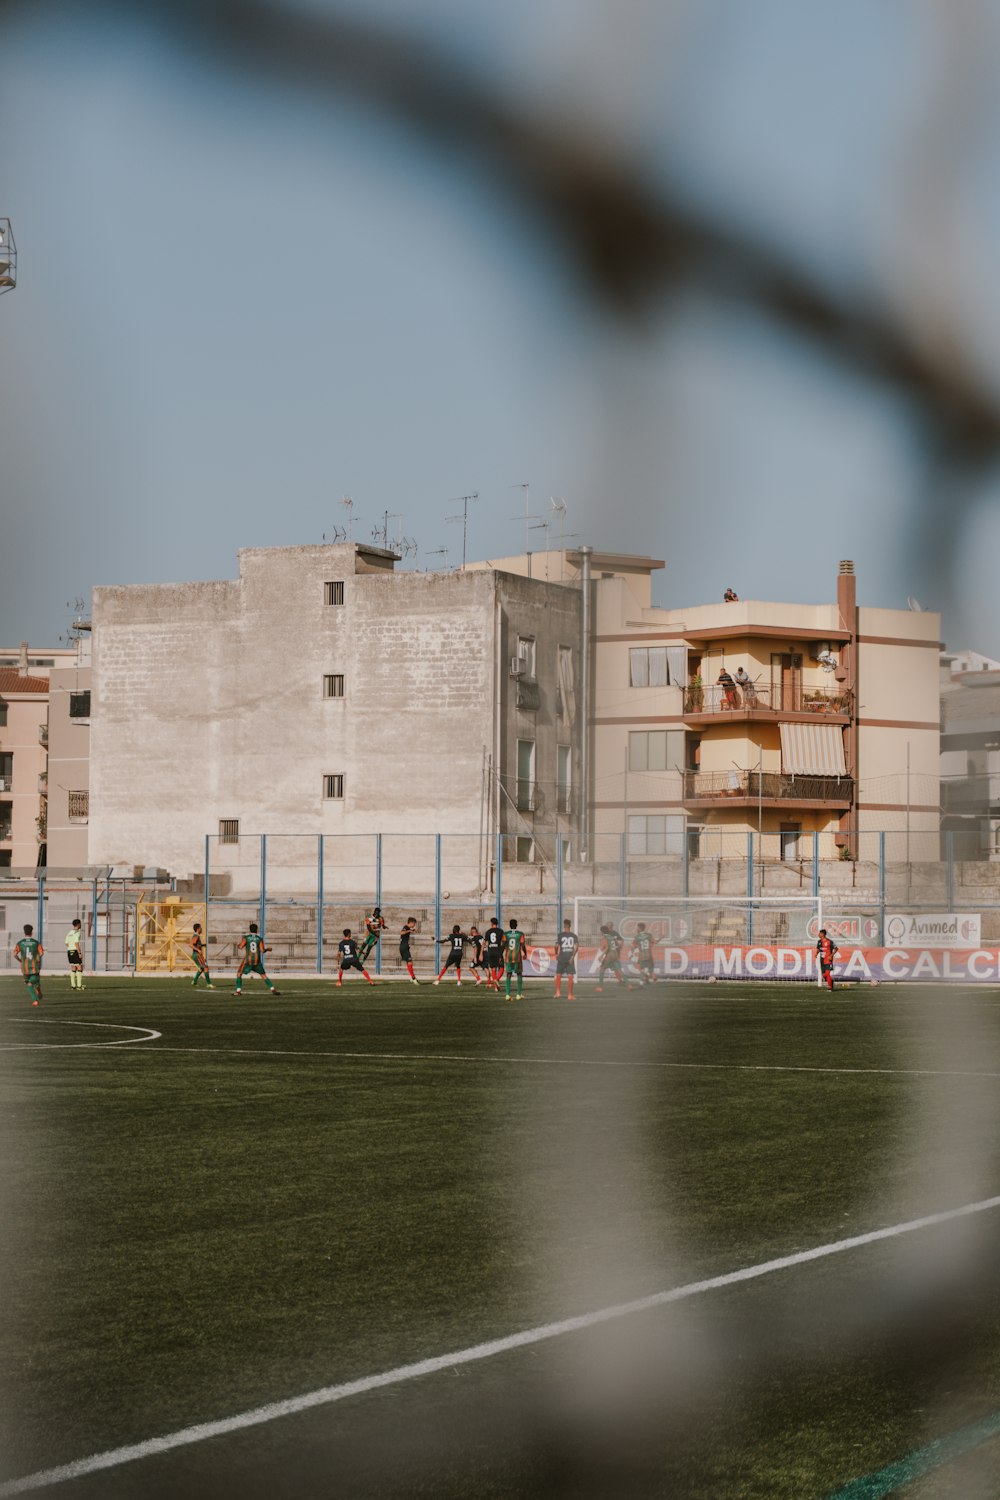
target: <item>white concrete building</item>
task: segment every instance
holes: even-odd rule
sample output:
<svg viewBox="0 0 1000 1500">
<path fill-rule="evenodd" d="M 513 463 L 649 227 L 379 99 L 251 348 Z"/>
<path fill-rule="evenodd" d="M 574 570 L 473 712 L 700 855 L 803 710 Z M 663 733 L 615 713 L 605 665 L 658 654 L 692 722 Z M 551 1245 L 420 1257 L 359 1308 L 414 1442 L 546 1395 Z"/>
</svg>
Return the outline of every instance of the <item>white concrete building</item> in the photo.
<svg viewBox="0 0 1000 1500">
<path fill-rule="evenodd" d="M 212 835 L 211 872 L 226 871 L 231 890 L 250 890 L 258 879 L 256 834 L 269 834 L 268 888 L 303 888 L 315 878 L 315 854 L 307 839 L 335 836 L 330 879 L 352 863 L 349 838 L 440 833 L 468 840 L 463 878 L 485 884 L 495 832 L 510 836 L 504 858 L 529 863 L 554 857 L 557 832 L 569 831 L 577 772 L 574 681 L 579 671 L 579 594 L 556 584 L 532 582 L 494 570 L 439 573 L 394 572 L 395 556 L 381 549 L 351 544 L 242 550 L 236 581 L 94 589 L 89 863 L 160 867 L 181 878 L 197 877 L 205 870 L 205 837 Z M 427 879 L 427 852 L 420 852 L 422 885 Z"/>
</svg>

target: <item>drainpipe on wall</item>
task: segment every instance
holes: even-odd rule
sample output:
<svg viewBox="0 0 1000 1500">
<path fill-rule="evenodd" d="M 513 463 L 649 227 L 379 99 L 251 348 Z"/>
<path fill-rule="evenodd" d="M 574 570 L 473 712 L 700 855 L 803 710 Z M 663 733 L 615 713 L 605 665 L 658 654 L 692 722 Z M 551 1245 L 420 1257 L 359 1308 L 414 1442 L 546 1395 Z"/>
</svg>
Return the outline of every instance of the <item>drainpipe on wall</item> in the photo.
<svg viewBox="0 0 1000 1500">
<path fill-rule="evenodd" d="M 584 863 L 590 859 L 590 751 L 592 626 L 591 621 L 591 561 L 593 549 L 587 545 L 579 549 L 582 560 L 581 599 L 581 683 L 580 706 L 580 777 L 581 785 L 578 830 L 579 856 Z"/>
<path fill-rule="evenodd" d="M 847 673 L 842 685 L 850 694 L 850 720 L 846 733 L 846 769 L 854 784 L 854 802 L 852 808 L 840 818 L 841 837 L 837 841 L 839 845 L 849 846 L 848 833 L 858 827 L 859 806 L 858 801 L 858 654 L 857 641 L 858 615 L 856 597 L 856 579 L 853 560 L 841 560 L 838 573 L 837 598 L 840 628 L 849 633 L 849 639 L 841 651 L 841 665 Z"/>
</svg>

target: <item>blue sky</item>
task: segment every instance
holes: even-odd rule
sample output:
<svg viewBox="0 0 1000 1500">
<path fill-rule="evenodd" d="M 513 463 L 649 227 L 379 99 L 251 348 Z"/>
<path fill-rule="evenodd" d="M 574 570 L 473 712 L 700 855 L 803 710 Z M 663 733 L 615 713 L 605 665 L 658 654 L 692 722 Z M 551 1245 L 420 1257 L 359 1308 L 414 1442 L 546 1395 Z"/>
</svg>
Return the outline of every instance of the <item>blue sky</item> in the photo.
<svg viewBox="0 0 1000 1500">
<path fill-rule="evenodd" d="M 717 597 L 732 583 L 744 597 L 831 598 L 839 558 L 855 558 L 862 602 L 901 606 L 911 592 L 946 610 L 948 640 L 1000 654 L 1000 608 L 981 555 L 994 540 L 996 506 L 988 486 L 964 538 L 959 586 L 937 576 L 911 525 L 921 478 L 912 417 L 885 391 L 844 376 L 758 319 L 690 297 L 658 312 L 636 339 L 584 305 L 550 248 L 491 186 L 364 108 L 239 75 L 164 33 L 136 11 L 38 3 L 8 11 L 0 30 L 4 140 L 0 213 L 11 216 L 19 249 L 19 287 L 0 299 L 0 429 L 4 520 L 0 567 L 0 642 L 54 642 L 67 626 L 69 602 L 96 584 L 233 576 L 238 546 L 315 542 L 343 521 L 339 497 L 355 498 L 354 536 L 367 539 L 384 511 L 401 514 L 420 568 L 461 560 L 461 527 L 445 523 L 458 496 L 479 490 L 469 523 L 469 556 L 503 555 L 523 547 L 521 482 L 529 480 L 534 512 L 564 496 L 574 539 L 665 557 L 658 602 L 680 605 Z M 368 0 L 356 10 L 425 34 L 523 103 L 568 114 L 635 157 L 648 177 L 786 247 L 833 287 L 896 297 L 901 179 L 938 45 L 928 6 L 899 4 L 655 3 L 582 0 L 538 6 Z M 983 268 L 992 266 L 994 153 L 984 148 L 967 198 L 966 227 Z M 968 336 L 990 357 L 981 315 Z"/>
</svg>

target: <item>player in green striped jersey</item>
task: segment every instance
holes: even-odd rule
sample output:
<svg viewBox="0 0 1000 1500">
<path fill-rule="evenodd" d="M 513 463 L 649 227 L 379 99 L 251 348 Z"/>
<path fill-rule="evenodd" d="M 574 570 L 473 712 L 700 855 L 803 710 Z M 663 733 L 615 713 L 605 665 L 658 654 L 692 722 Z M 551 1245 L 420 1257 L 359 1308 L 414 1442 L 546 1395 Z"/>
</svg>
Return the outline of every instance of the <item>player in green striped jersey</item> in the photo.
<svg viewBox="0 0 1000 1500">
<path fill-rule="evenodd" d="M 242 939 L 239 947 L 244 950 L 244 956 L 241 960 L 237 971 L 235 992 L 238 996 L 242 991 L 242 980 L 244 973 L 256 974 L 263 979 L 272 994 L 280 994 L 264 970 L 264 954 L 272 950 L 264 944 L 256 923 L 250 923 L 248 931 Z"/>
<path fill-rule="evenodd" d="M 26 923 L 23 929 L 24 935 L 14 947 L 14 955 L 20 965 L 23 979 L 33 997 L 32 1005 L 37 1006 L 42 999 L 41 978 L 41 961 L 44 954 L 44 949 L 39 941 L 33 938 L 33 926 Z"/>
<path fill-rule="evenodd" d="M 526 941 L 523 933 L 519 930 L 517 920 L 511 920 L 509 929 L 505 935 L 504 947 L 505 967 L 505 991 L 507 1000 L 511 1001 L 511 979 L 515 974 L 517 981 L 517 998 L 523 998 L 523 965 L 527 956 Z"/>
</svg>

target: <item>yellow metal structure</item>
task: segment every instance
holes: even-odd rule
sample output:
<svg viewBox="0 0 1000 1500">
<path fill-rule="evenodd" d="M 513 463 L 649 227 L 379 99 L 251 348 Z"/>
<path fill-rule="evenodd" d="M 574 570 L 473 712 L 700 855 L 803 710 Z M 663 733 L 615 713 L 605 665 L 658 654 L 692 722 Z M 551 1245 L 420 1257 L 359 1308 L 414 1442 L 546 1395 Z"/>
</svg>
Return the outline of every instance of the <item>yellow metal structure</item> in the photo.
<svg viewBox="0 0 1000 1500">
<path fill-rule="evenodd" d="M 191 953 L 191 941 L 194 923 L 200 921 L 207 942 L 207 911 L 204 903 L 186 902 L 172 896 L 164 898 L 142 897 L 137 906 L 136 972 L 167 971 L 193 975 L 195 971 Z"/>
</svg>

